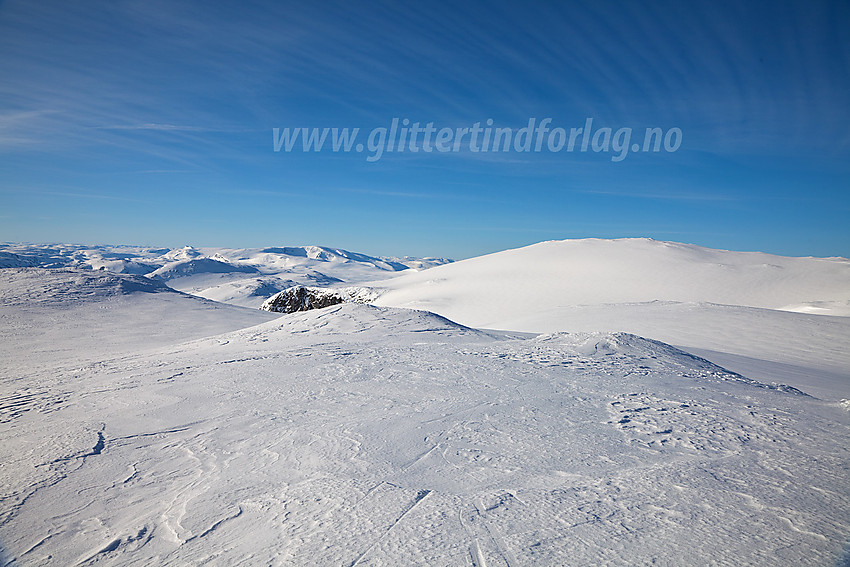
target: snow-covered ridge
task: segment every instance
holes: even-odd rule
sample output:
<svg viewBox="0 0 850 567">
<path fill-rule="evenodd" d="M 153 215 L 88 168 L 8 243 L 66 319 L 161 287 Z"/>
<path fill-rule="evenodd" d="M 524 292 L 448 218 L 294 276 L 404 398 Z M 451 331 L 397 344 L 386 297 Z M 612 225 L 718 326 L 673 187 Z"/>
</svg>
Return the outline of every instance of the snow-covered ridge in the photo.
<svg viewBox="0 0 850 567">
<path fill-rule="evenodd" d="M 160 282 L 145 277 L 125 274 L 112 274 L 99 271 L 87 271 L 68 268 L 51 269 L 39 268 L 9 268 L 3 270 L 0 279 L 0 304 L 7 306 L 17 305 L 60 304 L 72 304 L 138 293 L 179 293 Z"/>
</svg>

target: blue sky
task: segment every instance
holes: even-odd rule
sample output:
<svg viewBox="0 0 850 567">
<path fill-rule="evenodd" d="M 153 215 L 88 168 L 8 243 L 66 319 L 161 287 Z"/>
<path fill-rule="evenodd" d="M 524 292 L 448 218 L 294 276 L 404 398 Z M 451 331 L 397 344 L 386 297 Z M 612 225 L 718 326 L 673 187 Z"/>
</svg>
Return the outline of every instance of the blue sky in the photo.
<svg viewBox="0 0 850 567">
<path fill-rule="evenodd" d="M 850 33 L 850 5 L 846 2 L 522 2 L 339 3 L 127 1 L 44 2 L 0 1 L 0 240 L 15 241 L 217 246 L 330 245 L 373 254 L 466 257 L 551 239 L 642 236 L 737 250 L 759 250 L 788 255 L 850 256 Z M 633 153 L 616 163 L 604 152 L 393 153 L 369 164 L 361 152 L 273 152 L 273 127 L 387 128 L 394 117 L 456 129 L 492 119 L 496 127 L 522 128 L 530 118 L 553 118 L 552 127 L 581 127 L 589 116 L 597 127 L 644 129 L 682 129 L 682 144 L 676 152 Z"/>
</svg>

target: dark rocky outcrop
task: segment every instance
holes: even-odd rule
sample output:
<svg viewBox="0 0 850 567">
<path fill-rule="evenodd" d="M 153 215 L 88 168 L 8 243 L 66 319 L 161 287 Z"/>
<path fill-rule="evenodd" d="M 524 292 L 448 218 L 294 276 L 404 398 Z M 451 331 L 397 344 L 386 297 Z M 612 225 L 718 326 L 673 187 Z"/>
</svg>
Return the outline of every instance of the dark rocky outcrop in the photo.
<svg viewBox="0 0 850 567">
<path fill-rule="evenodd" d="M 347 300 L 343 295 L 332 290 L 302 286 L 293 286 L 276 294 L 264 302 L 260 309 L 274 312 L 291 313 L 323 308 L 342 303 Z"/>
<path fill-rule="evenodd" d="M 268 311 L 284 313 L 292 313 L 327 307 L 346 302 L 369 303 L 378 296 L 377 292 L 368 288 L 356 287 L 337 288 L 333 289 L 296 285 L 279 292 L 265 301 L 260 309 Z"/>
</svg>

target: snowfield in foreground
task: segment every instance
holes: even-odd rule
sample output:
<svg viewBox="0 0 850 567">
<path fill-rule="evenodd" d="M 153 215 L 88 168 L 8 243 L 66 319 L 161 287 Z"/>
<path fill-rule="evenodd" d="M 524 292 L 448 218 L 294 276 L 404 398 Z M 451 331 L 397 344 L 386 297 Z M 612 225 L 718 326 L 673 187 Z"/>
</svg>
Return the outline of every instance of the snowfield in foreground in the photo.
<svg viewBox="0 0 850 567">
<path fill-rule="evenodd" d="M 507 270 L 526 271 L 524 292 L 495 296 L 492 304 L 457 291 L 491 282 L 501 286 L 498 274 L 484 271 L 476 278 L 467 261 L 409 276 L 442 291 L 412 299 L 471 315 L 513 314 L 496 297 L 535 302 L 540 311 L 526 310 L 527 324 L 546 334 L 478 330 L 426 311 L 346 303 L 287 316 L 215 302 L 170 290 L 161 281 L 91 270 L 9 268 L 0 270 L 0 565 L 835 565 L 850 538 L 850 411 L 847 369 L 848 318 L 778 310 L 789 297 L 799 304 L 841 306 L 845 296 L 831 294 L 822 277 L 806 291 L 801 275 L 787 278 L 788 289 L 777 287 L 771 305 L 749 305 L 745 291 L 730 290 L 725 298 L 698 291 L 657 302 L 611 285 L 622 302 L 567 305 L 569 286 L 563 283 L 548 312 L 537 294 L 540 272 L 512 264 Z M 652 329 L 678 340 L 664 342 L 621 332 L 635 326 Z M 737 374 L 716 364 L 722 358 L 749 370 Z M 842 278 L 841 260 L 825 261 Z M 689 353 L 665 343 L 689 344 Z M 413 298 L 412 286 L 397 291 Z"/>
</svg>

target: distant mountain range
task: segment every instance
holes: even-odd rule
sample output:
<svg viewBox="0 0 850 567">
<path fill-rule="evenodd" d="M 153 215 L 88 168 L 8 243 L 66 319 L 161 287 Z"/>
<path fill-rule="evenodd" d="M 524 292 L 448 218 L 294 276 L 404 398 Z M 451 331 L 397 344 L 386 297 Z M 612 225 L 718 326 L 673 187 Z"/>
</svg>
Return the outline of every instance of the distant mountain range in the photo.
<svg viewBox="0 0 850 567">
<path fill-rule="evenodd" d="M 408 270 L 416 271 L 452 262 L 446 258 L 379 257 L 321 246 L 296 246 L 234 249 L 228 248 L 159 248 L 135 246 L 93 246 L 62 244 L 0 244 L 0 268 L 29 267 L 99 270 L 121 274 L 140 275 L 166 283 L 172 288 L 217 301 L 248 307 L 259 307 L 266 298 L 293 285 L 326 286 L 380 280 Z"/>
</svg>

